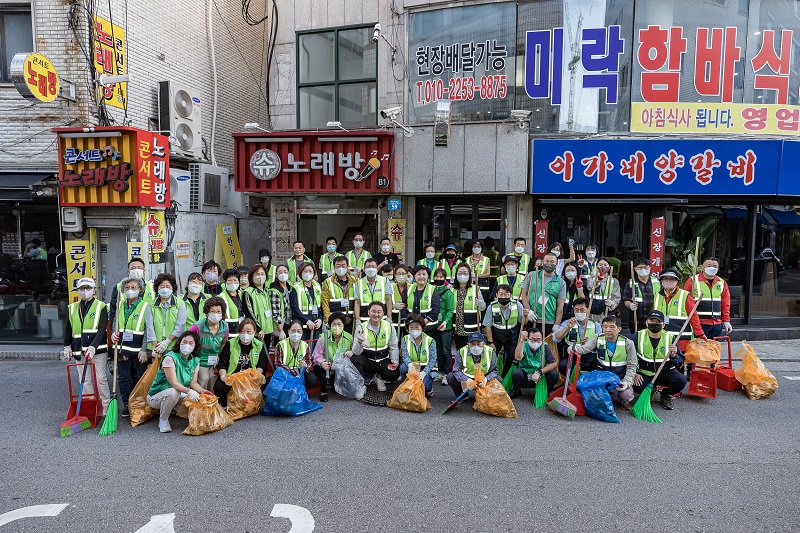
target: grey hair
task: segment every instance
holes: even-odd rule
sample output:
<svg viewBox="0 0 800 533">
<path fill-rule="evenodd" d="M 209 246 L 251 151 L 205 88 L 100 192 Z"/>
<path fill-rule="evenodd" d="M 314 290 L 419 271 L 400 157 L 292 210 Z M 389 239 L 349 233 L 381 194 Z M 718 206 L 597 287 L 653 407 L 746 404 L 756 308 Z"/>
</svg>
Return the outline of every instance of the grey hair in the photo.
<svg viewBox="0 0 800 533">
<path fill-rule="evenodd" d="M 139 292 L 140 294 L 144 293 L 145 289 L 145 284 L 142 279 L 130 277 L 125 277 L 120 283 L 120 287 L 124 289 L 125 285 L 130 282 L 136 282 L 139 287 Z"/>
</svg>

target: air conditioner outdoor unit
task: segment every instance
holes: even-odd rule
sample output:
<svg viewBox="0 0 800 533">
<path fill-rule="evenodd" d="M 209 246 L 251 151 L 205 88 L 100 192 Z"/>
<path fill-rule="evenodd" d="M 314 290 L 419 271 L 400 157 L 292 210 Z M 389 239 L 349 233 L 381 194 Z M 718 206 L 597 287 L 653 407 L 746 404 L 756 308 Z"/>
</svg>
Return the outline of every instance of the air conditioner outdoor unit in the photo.
<svg viewBox="0 0 800 533">
<path fill-rule="evenodd" d="M 218 167 L 202 163 L 189 163 L 190 184 L 189 191 L 189 211 L 217 213 L 225 213 L 228 209 L 228 197 L 229 169 L 222 167 Z"/>
<path fill-rule="evenodd" d="M 195 158 L 202 158 L 202 120 L 201 99 L 197 92 L 169 81 L 161 81 L 159 85 L 159 114 L 160 122 L 159 129 L 163 131 L 169 130 L 171 139 L 170 146 L 171 152 Z"/>
</svg>

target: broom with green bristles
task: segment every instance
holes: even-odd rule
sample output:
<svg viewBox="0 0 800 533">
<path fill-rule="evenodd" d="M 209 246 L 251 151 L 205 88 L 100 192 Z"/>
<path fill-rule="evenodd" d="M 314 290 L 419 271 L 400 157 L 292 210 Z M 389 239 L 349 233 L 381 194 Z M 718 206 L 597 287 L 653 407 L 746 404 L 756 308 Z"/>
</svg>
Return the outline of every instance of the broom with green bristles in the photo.
<svg viewBox="0 0 800 533">
<path fill-rule="evenodd" d="M 116 343 L 113 348 L 114 352 L 113 381 L 112 398 L 108 406 L 105 419 L 99 433 L 99 436 L 110 436 L 118 429 L 118 408 L 116 391 L 117 381 L 117 367 L 119 346 Z"/>
<path fill-rule="evenodd" d="M 654 385 L 665 364 L 671 358 L 666 356 L 663 360 L 652 379 L 641 393 L 631 410 L 634 417 L 641 420 L 657 423 L 661 423 L 661 421 L 654 412 L 650 404 Z M 689 324 L 702 298 L 702 295 L 696 300 L 693 308 L 676 337 L 674 344 L 677 347 L 680 338 L 686 328 Z"/>
<path fill-rule="evenodd" d="M 541 271 L 541 278 L 538 278 L 538 274 L 539 270 L 537 268 L 537 277 L 541 285 L 541 296 L 540 300 L 541 312 L 541 333 L 543 340 L 540 350 L 542 351 L 541 358 L 540 377 L 536 384 L 535 390 L 534 407 L 538 409 L 547 407 L 547 384 L 543 374 L 541 371 L 544 367 L 546 363 L 545 352 L 545 340 L 544 336 L 545 328 L 545 301 L 544 270 Z"/>
<path fill-rule="evenodd" d="M 63 423 L 60 428 L 60 437 L 67 437 L 91 427 L 91 423 L 86 416 L 81 416 L 80 412 L 82 401 L 86 375 L 89 364 L 88 354 L 84 353 L 83 358 L 84 362 L 82 375 L 79 387 L 79 392 L 75 415 Z"/>
</svg>

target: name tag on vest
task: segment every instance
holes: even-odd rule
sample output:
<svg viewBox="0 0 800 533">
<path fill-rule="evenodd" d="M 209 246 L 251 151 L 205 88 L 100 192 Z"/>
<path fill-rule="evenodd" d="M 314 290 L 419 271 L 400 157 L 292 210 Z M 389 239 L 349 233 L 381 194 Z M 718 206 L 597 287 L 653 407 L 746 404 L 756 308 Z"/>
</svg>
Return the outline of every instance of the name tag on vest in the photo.
<svg viewBox="0 0 800 533">
<path fill-rule="evenodd" d="M 125 342 L 129 342 L 133 341 L 133 332 L 129 331 L 124 331 L 122 335 L 122 341 Z"/>
</svg>

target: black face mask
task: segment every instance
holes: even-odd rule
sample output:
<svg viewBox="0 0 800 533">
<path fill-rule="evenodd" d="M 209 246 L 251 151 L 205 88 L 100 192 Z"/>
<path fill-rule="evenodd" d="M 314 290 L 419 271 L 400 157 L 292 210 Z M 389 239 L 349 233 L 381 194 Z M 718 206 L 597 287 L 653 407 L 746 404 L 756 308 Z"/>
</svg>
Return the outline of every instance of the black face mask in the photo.
<svg viewBox="0 0 800 533">
<path fill-rule="evenodd" d="M 647 327 L 650 332 L 657 333 L 663 330 L 663 324 L 659 323 L 654 323 L 656 324 L 647 324 Z"/>
<path fill-rule="evenodd" d="M 498 302 L 502 305 L 505 306 L 509 304 L 510 302 L 510 298 L 505 297 L 503 298 L 498 298 Z"/>
<path fill-rule="evenodd" d="M 436 286 L 443 286 L 445 282 L 445 280 L 441 280 L 442 279 L 438 280 L 434 280 L 433 283 Z"/>
<path fill-rule="evenodd" d="M 554 272 L 555 270 L 555 266 L 550 264 L 546 264 L 544 265 L 543 266 L 543 270 L 547 273 L 549 274 Z"/>
<path fill-rule="evenodd" d="M 451 260 L 455 259 L 455 255 L 453 254 L 446 254 L 445 257 L 446 259 Z"/>
</svg>

